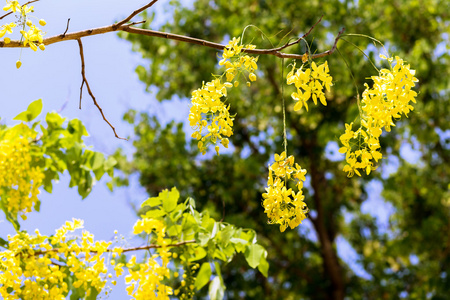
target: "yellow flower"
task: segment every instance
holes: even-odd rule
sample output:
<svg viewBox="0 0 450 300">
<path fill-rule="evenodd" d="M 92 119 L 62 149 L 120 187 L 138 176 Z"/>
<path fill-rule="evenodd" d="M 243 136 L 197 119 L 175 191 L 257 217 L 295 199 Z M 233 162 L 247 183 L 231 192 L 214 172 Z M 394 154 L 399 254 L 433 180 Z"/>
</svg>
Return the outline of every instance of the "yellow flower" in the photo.
<svg viewBox="0 0 450 300">
<path fill-rule="evenodd" d="M 16 27 L 16 24 L 15 23 L 11 23 L 9 24 L 5 24 L 0 27 L 0 38 L 4 36 L 6 33 L 7 32 L 11 34 L 13 32 L 12 29 L 12 28 Z"/>
<path fill-rule="evenodd" d="M 16 13 L 18 10 L 20 13 L 21 9 L 21 5 L 16 0 L 10 1 L 7 0 L 6 3 L 8 4 L 2 9 L 5 11 L 12 10 L 12 12 Z"/>
</svg>

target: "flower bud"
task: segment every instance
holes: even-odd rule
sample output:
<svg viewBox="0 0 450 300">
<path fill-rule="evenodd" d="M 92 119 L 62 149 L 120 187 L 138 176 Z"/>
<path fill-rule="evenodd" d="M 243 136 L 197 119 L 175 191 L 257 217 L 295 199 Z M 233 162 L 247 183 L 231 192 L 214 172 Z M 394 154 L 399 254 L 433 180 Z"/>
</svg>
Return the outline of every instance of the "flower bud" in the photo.
<svg viewBox="0 0 450 300">
<path fill-rule="evenodd" d="M 41 43 L 39 46 L 40 50 L 44 51 L 45 49 L 45 45 Z"/>
<path fill-rule="evenodd" d="M 9 44 L 11 40 L 10 39 L 9 37 L 5 37 L 4 39 L 4 43 L 7 44 Z"/>
<path fill-rule="evenodd" d="M 19 59 L 16 63 L 16 68 L 19 69 L 20 68 L 22 64 L 20 60 Z"/>
<path fill-rule="evenodd" d="M 45 20 L 44 19 L 40 19 L 39 22 L 39 23 L 41 26 L 45 26 L 46 24 Z"/>
</svg>

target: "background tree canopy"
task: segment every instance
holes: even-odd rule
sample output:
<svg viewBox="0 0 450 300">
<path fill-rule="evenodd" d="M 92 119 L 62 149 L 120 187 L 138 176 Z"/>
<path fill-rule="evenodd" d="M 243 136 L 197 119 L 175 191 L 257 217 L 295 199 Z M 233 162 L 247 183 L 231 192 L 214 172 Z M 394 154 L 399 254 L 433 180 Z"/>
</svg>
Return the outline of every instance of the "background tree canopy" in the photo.
<svg viewBox="0 0 450 300">
<path fill-rule="evenodd" d="M 193 195 L 201 209 L 207 209 L 215 218 L 256 230 L 260 243 L 266 247 L 270 266 L 268 279 L 248 266 L 242 257 L 223 267 L 227 299 L 393 299 L 397 298 L 422 299 L 446 299 L 450 293 L 450 224 L 449 159 L 450 155 L 449 126 L 450 63 L 449 59 L 450 9 L 448 1 L 419 0 L 411 1 L 258 1 L 254 0 L 226 1 L 197 0 L 186 5 L 174 0 L 168 10 L 174 15 L 171 20 L 157 29 L 218 42 L 240 35 L 247 24 L 256 25 L 245 30 L 244 43 L 254 43 L 260 48 L 270 48 L 304 33 L 323 15 L 323 20 L 308 38 L 312 51 L 322 52 L 330 49 L 339 30 L 344 26 L 347 33 L 358 33 L 372 36 L 383 42 L 392 56 L 399 55 L 410 63 L 419 80 L 417 104 L 414 111 L 380 139 L 387 158 L 380 169 L 366 177 L 348 179 L 343 171 L 343 157 L 337 153 L 338 138 L 344 130 L 344 123 L 354 121 L 358 115 L 355 86 L 352 75 L 360 93 L 367 76 L 377 72 L 354 45 L 365 51 L 371 59 L 378 63 L 379 46 L 362 37 L 347 36 L 338 42 L 338 50 L 328 60 L 335 87 L 328 96 L 328 106 L 311 107 L 310 112 L 294 112 L 290 95 L 293 91 L 291 86 L 283 86 L 292 61 L 286 59 L 284 70 L 280 58 L 265 56 L 259 58 L 258 80 L 248 89 L 233 90 L 229 97 L 233 113 L 237 113 L 231 150 L 219 156 L 201 156 L 182 123 L 161 124 L 155 116 L 147 112 L 129 111 L 123 118 L 136 126 L 135 154 L 130 162 L 118 152 L 119 169 L 126 175 L 137 172 L 141 183 L 152 197 L 163 189 L 176 186 L 183 196 Z M 158 87 L 157 99 L 170 102 L 176 95 L 188 101 L 191 91 L 210 78 L 219 59 L 216 51 L 204 47 L 125 33 L 121 33 L 148 62 L 136 69 L 140 79 L 148 85 Z M 273 153 L 282 151 L 282 123 L 281 96 L 282 90 L 287 101 L 288 150 L 308 172 L 308 183 L 305 188 L 306 201 L 311 211 L 309 221 L 305 221 L 299 228 L 280 234 L 278 227 L 269 225 L 260 203 L 267 173 L 267 165 Z M 336 253 L 337 243 L 349 243 L 356 252 L 356 264 L 348 265 L 348 253 Z M 383 223 L 363 206 L 379 210 L 389 221 Z M 290 53 L 305 53 L 305 43 L 287 49 Z M 373 185 L 382 187 L 382 198 L 377 198 L 377 189 L 369 189 Z M 146 22 L 143 28 L 151 28 L 151 22 Z M 263 39 L 262 31 L 271 40 Z"/>
</svg>

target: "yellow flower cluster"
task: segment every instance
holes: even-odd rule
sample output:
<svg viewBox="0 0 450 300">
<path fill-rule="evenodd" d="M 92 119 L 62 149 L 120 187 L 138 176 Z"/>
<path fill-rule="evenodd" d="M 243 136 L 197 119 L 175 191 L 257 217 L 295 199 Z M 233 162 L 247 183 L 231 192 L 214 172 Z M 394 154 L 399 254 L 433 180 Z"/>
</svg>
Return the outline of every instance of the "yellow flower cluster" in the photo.
<svg viewBox="0 0 450 300">
<path fill-rule="evenodd" d="M 173 293 L 172 288 L 162 283 L 163 280 L 170 277 L 170 272 L 168 267 L 169 259 L 171 254 L 168 250 L 167 243 L 164 239 L 165 233 L 165 226 L 161 221 L 153 219 L 143 219 L 137 221 L 134 227 L 134 234 L 138 234 L 144 232 L 148 234 L 152 233 L 156 233 L 156 243 L 162 247 L 158 249 L 158 253 L 148 258 L 146 262 L 138 265 L 136 265 L 136 259 L 134 255 L 127 264 L 129 271 L 129 275 L 126 276 L 125 280 L 128 286 L 126 290 L 130 296 L 137 300 L 158 299 L 170 299 L 170 297 Z M 160 265 L 157 260 L 159 257 L 161 261 Z"/>
<path fill-rule="evenodd" d="M 191 105 L 189 119 L 190 125 L 197 130 L 192 134 L 192 137 L 198 140 L 198 147 L 201 153 L 205 154 L 209 144 L 215 145 L 218 140 L 226 148 L 228 148 L 229 139 L 225 137 L 230 137 L 233 133 L 232 127 L 234 118 L 229 113 L 230 106 L 221 101 L 221 97 L 226 97 L 228 88 L 232 86 L 229 82 L 222 83 L 219 78 L 205 84 L 204 84 L 202 88 L 192 92 Z M 202 136 L 202 132 L 205 127 L 208 131 L 207 135 Z M 218 154 L 219 147 L 217 145 L 215 148 Z"/>
<path fill-rule="evenodd" d="M 24 232 L 20 232 L 14 236 L 8 236 L 8 250 L 0 252 L 0 295 L 5 299 L 65 299 L 69 291 L 67 281 L 68 273 L 75 278 L 73 286 L 77 288 L 82 287 L 86 293 L 87 298 L 95 290 L 99 292 L 104 288 L 107 269 L 102 255 L 111 243 L 103 242 L 94 242 L 92 234 L 84 231 L 80 242 L 76 239 L 67 235 L 83 226 L 83 221 L 74 219 L 58 229 L 53 237 L 42 236 L 37 229 L 34 236 Z"/>
<path fill-rule="evenodd" d="M 379 138 L 382 133 L 383 129 L 390 133 L 391 126 L 395 126 L 394 119 L 399 119 L 403 113 L 405 116 L 414 109 L 410 104 L 411 101 L 415 103 L 416 92 L 412 90 L 418 80 L 414 77 L 415 71 L 410 69 L 410 65 L 405 64 L 401 58 L 395 56 L 395 64 L 392 68 L 393 58 L 386 58 L 383 54 L 380 57 L 387 60 L 391 66 L 390 70 L 386 69 L 380 70 L 379 75 L 370 77 L 374 83 L 372 88 L 365 84 L 366 88 L 362 95 L 361 108 L 362 112 L 361 121 L 361 127 L 356 131 L 351 130 L 353 123 L 349 124 L 345 124 L 346 128 L 345 132 L 340 138 L 343 145 L 339 150 L 340 153 L 346 153 L 346 164 L 343 170 L 348 173 L 348 177 L 352 177 L 355 173 L 361 177 L 360 170 L 365 170 L 367 175 L 377 167 L 373 161 L 378 162 L 382 157 L 380 150 Z"/>
<path fill-rule="evenodd" d="M 26 46 L 28 45 L 33 51 L 37 51 L 37 49 L 45 50 L 45 46 L 43 43 L 43 31 L 34 25 L 31 19 L 26 16 L 30 13 L 33 12 L 34 6 L 29 7 L 26 5 L 20 5 L 18 1 L 14 0 L 6 0 L 6 6 L 2 9 L 5 11 L 11 10 L 11 12 L 20 14 L 18 23 L 24 30 L 26 25 L 29 29 L 27 31 L 23 30 L 19 30 L 22 35 L 23 45 Z M 7 32 L 11 34 L 13 32 L 12 28 L 16 27 L 16 23 L 11 23 L 0 26 L 0 38 L 4 36 Z M 41 26 L 45 26 L 46 22 L 42 19 L 38 21 Z M 3 39 L 7 45 L 11 41 L 8 37 Z M 20 67 L 20 64 L 17 65 Z"/>
<path fill-rule="evenodd" d="M 249 72 L 247 85 L 250 85 L 250 81 L 255 81 L 257 76 L 253 73 L 257 70 L 257 58 L 251 57 L 242 53 L 243 46 L 239 44 L 239 38 L 233 38 L 225 48 L 222 56 L 223 58 L 218 64 L 225 65 L 226 69 L 224 74 L 217 76 L 211 82 L 203 83 L 203 87 L 192 92 L 191 105 L 189 117 L 190 126 L 196 130 L 191 136 L 198 140 L 198 147 L 202 155 L 206 153 L 209 144 L 216 145 L 215 149 L 218 155 L 219 151 L 218 141 L 227 149 L 229 142 L 228 138 L 233 134 L 233 124 L 234 116 L 230 115 L 230 105 L 226 105 L 222 97 L 227 97 L 227 89 L 233 87 L 233 79 L 244 71 Z M 202 131 L 207 128 L 208 133 L 203 136 Z M 247 48 L 255 49 L 254 45 L 246 45 Z M 234 86 L 238 86 L 239 82 L 234 80 Z M 226 75 L 227 81 L 222 80 L 223 75 Z"/>
<path fill-rule="evenodd" d="M 269 223 L 276 224 L 280 224 L 280 231 L 284 232 L 288 226 L 292 229 L 298 226 L 306 217 L 308 209 L 304 201 L 304 197 L 302 190 L 305 179 L 306 169 L 301 169 L 300 165 L 296 163 L 294 168 L 294 156 L 286 157 L 286 151 L 279 155 L 275 153 L 275 162 L 269 168 L 269 176 L 266 191 L 263 195 L 263 202 L 262 204 L 269 219 Z M 287 186 L 288 180 L 293 181 L 298 189 L 297 193 Z"/>
<path fill-rule="evenodd" d="M 39 188 L 42 184 L 44 176 L 40 168 L 32 166 L 32 160 L 30 140 L 32 139 L 32 131 L 26 126 L 22 124 L 4 131 L 0 131 L 0 191 L 1 204 L 5 212 L 15 216 L 19 214 L 26 220 L 25 213 L 30 213 L 38 200 L 37 195 L 40 193 Z"/>
<path fill-rule="evenodd" d="M 250 85 L 250 81 L 256 81 L 256 76 L 254 72 L 258 69 L 257 65 L 258 57 L 252 57 L 248 55 L 243 55 L 242 50 L 244 47 L 243 45 L 239 45 L 240 38 L 233 38 L 225 48 L 222 56 L 222 60 L 220 60 L 219 65 L 224 65 L 226 69 L 226 77 L 228 82 L 231 82 L 237 75 L 242 74 L 243 71 L 247 71 L 249 73 L 248 78 L 247 85 Z M 245 48 L 250 49 L 254 49 L 257 47 L 254 45 L 246 45 Z M 235 86 L 238 86 L 239 82 L 235 81 Z"/>
<path fill-rule="evenodd" d="M 329 70 L 327 61 L 317 67 L 316 62 L 312 62 L 311 67 L 303 71 L 303 65 L 295 71 L 295 64 L 287 76 L 287 85 L 295 84 L 297 91 L 290 96 L 297 101 L 294 107 L 295 112 L 299 110 L 304 106 L 308 112 L 308 106 L 307 102 L 311 97 L 315 105 L 317 105 L 317 98 L 325 107 L 327 104 L 323 88 L 325 87 L 328 92 L 332 84 L 332 78 L 329 74 Z"/>
</svg>

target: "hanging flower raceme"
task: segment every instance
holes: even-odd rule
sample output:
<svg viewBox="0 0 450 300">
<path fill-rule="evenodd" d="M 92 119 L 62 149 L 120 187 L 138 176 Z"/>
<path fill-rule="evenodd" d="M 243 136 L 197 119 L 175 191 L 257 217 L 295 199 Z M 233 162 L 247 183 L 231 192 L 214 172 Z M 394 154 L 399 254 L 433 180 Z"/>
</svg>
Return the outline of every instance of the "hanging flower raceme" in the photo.
<svg viewBox="0 0 450 300">
<path fill-rule="evenodd" d="M 383 129 L 390 133 L 391 126 L 395 126 L 394 120 L 400 119 L 402 114 L 406 115 L 415 108 L 409 102 L 416 103 L 415 97 L 418 95 L 412 89 L 418 81 L 414 76 L 416 71 L 410 69 L 410 65 L 406 65 L 402 59 L 397 56 L 395 58 L 395 65 L 392 67 L 393 58 L 387 58 L 383 55 L 380 55 L 381 59 L 387 59 L 392 68 L 389 69 L 381 69 L 378 76 L 371 77 L 374 83 L 371 89 L 366 83 L 366 88 L 362 95 L 361 108 L 362 112 L 361 119 L 361 127 L 356 131 L 351 130 L 353 123 L 349 124 L 345 124 L 346 128 L 345 132 L 340 138 L 343 145 L 339 150 L 340 153 L 345 153 L 347 163 L 344 167 L 344 171 L 348 173 L 348 177 L 352 177 L 355 173 L 361 177 L 360 170 L 365 170 L 367 175 L 376 168 L 376 164 L 382 157 L 380 150 L 379 138 L 382 133 Z"/>
<path fill-rule="evenodd" d="M 164 238 L 165 234 L 165 226 L 161 221 L 153 219 L 143 219 L 137 221 L 134 227 L 134 234 L 138 234 L 144 232 L 148 234 L 155 233 L 156 235 L 156 243 L 162 248 L 159 248 L 158 253 L 150 257 L 143 264 L 136 264 L 135 257 L 134 255 L 127 265 L 130 274 L 126 276 L 127 290 L 128 294 L 137 300 L 154 299 L 170 299 L 169 296 L 173 294 L 173 289 L 162 282 L 166 278 L 170 278 L 170 271 L 168 267 L 170 253 L 167 247 L 167 242 Z M 161 258 L 161 265 L 156 259 Z"/>
<path fill-rule="evenodd" d="M 287 85 L 294 84 L 297 89 L 291 96 L 297 102 L 294 107 L 295 112 L 299 110 L 304 106 L 308 112 L 308 106 L 307 101 L 312 98 L 315 105 L 317 105 L 317 99 L 325 106 L 327 105 L 326 98 L 324 92 L 324 87 L 329 92 L 332 85 L 332 78 L 329 74 L 329 70 L 327 61 L 319 66 L 314 62 L 311 63 L 311 68 L 303 69 L 304 65 L 303 65 L 295 71 L 295 63 L 292 70 L 287 74 Z"/>
<path fill-rule="evenodd" d="M 280 231 L 284 232 L 288 226 L 292 229 L 298 226 L 306 217 L 307 212 L 309 211 L 304 201 L 304 197 L 302 190 L 305 179 L 306 170 L 296 163 L 294 168 L 294 156 L 286 157 L 286 151 L 279 155 L 275 153 L 275 162 L 269 168 L 269 176 L 266 191 L 263 195 L 263 206 L 271 224 L 280 224 Z M 293 182 L 299 192 L 294 191 L 286 186 L 289 181 Z"/>
<path fill-rule="evenodd" d="M 228 106 L 220 99 L 227 96 L 227 88 L 231 88 L 232 84 L 228 82 L 222 83 L 220 79 L 216 79 L 211 82 L 204 84 L 202 88 L 194 91 L 192 94 L 191 103 L 191 107 L 189 117 L 190 125 L 196 128 L 196 131 L 191 135 L 198 140 L 198 149 L 204 154 L 206 153 L 207 147 L 210 144 L 216 145 L 217 141 L 221 142 L 224 147 L 228 148 L 228 139 L 233 133 L 232 127 L 234 118 L 229 113 L 230 106 Z M 207 129 L 208 133 L 202 136 L 203 129 Z M 217 145 L 216 149 L 217 153 L 219 149 Z"/>
<path fill-rule="evenodd" d="M 236 88 L 239 84 L 238 80 L 241 74 L 247 79 L 248 75 L 247 85 L 256 80 L 255 72 L 257 68 L 257 58 L 242 54 L 243 45 L 239 45 L 239 38 L 233 38 L 225 48 L 222 55 L 222 59 L 218 64 L 225 65 L 226 69 L 225 73 L 219 76 L 215 76 L 214 80 L 203 84 L 202 88 L 196 90 L 192 92 L 191 105 L 189 117 L 190 126 L 196 130 L 191 136 L 198 140 L 198 147 L 201 153 L 205 154 L 209 145 L 215 145 L 215 150 L 219 155 L 219 147 L 216 143 L 220 142 L 227 149 L 229 142 L 228 138 L 233 134 L 233 124 L 234 116 L 230 114 L 230 105 L 226 105 L 227 90 L 235 86 Z M 255 45 L 247 45 L 246 48 L 255 49 Z M 223 81 L 224 74 L 227 81 Z M 202 133 L 206 130 L 206 134 Z"/>
<path fill-rule="evenodd" d="M 0 203 L 7 216 L 16 216 L 18 213 L 24 219 L 26 219 L 25 214 L 31 212 L 34 206 L 38 201 L 37 195 L 40 193 L 39 188 L 43 184 L 44 175 L 39 167 L 33 165 L 31 141 L 35 137 L 35 133 L 26 126 L 21 124 L 5 130 L 0 130 Z"/>
</svg>

